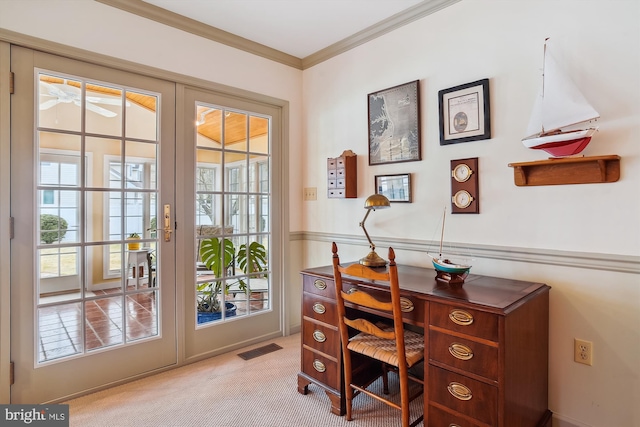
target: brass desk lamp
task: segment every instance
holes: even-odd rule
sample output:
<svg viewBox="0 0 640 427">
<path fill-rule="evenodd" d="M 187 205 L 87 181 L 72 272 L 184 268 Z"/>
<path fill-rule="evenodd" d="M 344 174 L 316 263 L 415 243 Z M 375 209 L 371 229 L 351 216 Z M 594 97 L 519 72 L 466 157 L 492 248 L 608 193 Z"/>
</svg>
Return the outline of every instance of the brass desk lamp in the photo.
<svg viewBox="0 0 640 427">
<path fill-rule="evenodd" d="M 372 210 L 388 208 L 390 207 L 390 202 L 386 197 L 380 194 L 375 194 L 368 197 L 365 202 L 365 208 L 367 211 L 363 219 L 359 224 L 362 228 L 368 240 L 371 250 L 368 255 L 360 260 L 360 264 L 370 267 L 382 267 L 386 265 L 387 261 L 379 256 L 375 251 L 375 247 L 364 225 L 367 218 Z"/>
</svg>

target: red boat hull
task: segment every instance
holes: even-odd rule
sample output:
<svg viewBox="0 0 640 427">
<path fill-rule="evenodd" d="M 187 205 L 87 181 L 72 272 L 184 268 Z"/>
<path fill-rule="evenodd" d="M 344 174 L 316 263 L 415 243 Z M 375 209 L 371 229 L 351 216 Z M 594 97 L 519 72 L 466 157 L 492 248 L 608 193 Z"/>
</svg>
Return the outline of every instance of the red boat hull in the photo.
<svg viewBox="0 0 640 427">
<path fill-rule="evenodd" d="M 591 136 L 587 137 L 567 141 L 555 142 L 544 144 L 529 148 L 536 149 L 541 149 L 555 157 L 565 157 L 578 154 L 588 145 L 591 139 Z"/>
</svg>

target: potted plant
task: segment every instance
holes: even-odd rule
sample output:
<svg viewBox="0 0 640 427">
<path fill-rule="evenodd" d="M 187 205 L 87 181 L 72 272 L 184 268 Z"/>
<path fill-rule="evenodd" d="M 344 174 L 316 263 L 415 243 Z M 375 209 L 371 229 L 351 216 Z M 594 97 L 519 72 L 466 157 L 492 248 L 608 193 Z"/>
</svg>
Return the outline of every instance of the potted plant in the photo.
<svg viewBox="0 0 640 427">
<path fill-rule="evenodd" d="M 126 245 L 128 245 L 128 249 L 129 251 L 140 250 L 141 245 L 139 241 L 141 236 L 137 233 L 130 233 L 127 239 L 130 240 L 137 240 L 137 242 L 131 242 Z"/>
<path fill-rule="evenodd" d="M 202 323 L 221 318 L 221 296 L 224 288 L 224 294 L 228 296 L 230 287 L 236 285 L 240 291 L 246 293 L 248 289 L 246 281 L 240 278 L 227 280 L 225 282 L 224 277 L 233 276 L 236 267 L 246 274 L 267 271 L 267 254 L 264 245 L 254 241 L 247 245 L 243 244 L 236 250 L 233 242 L 229 239 L 220 239 L 215 237 L 201 241 L 200 252 L 202 262 L 216 279 L 197 286 L 197 301 L 198 323 Z M 236 305 L 230 302 L 225 302 L 225 317 L 231 317 L 236 315 Z"/>
</svg>

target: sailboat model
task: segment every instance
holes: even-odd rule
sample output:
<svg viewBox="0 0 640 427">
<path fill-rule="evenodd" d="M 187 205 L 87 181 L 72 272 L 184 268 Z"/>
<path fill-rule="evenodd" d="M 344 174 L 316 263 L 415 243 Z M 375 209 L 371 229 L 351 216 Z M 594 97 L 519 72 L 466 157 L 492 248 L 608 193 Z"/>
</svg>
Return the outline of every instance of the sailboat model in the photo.
<svg viewBox="0 0 640 427">
<path fill-rule="evenodd" d="M 568 76 L 563 73 L 551 54 L 546 39 L 544 51 L 543 74 L 543 82 L 540 96 L 537 98 L 527 130 L 527 136 L 522 141 L 527 148 L 544 150 L 553 157 L 565 157 L 578 154 L 588 145 L 593 134 L 597 131 L 597 127 L 590 127 L 589 123 L 599 119 L 599 114 L 588 102 Z"/>
<path fill-rule="evenodd" d="M 454 262 L 443 256 L 443 242 L 445 225 L 446 211 L 445 207 L 443 218 L 440 242 L 439 255 L 436 256 L 428 254 L 432 259 L 433 266 L 436 271 L 436 279 L 452 284 L 462 284 L 472 266 Z"/>
</svg>

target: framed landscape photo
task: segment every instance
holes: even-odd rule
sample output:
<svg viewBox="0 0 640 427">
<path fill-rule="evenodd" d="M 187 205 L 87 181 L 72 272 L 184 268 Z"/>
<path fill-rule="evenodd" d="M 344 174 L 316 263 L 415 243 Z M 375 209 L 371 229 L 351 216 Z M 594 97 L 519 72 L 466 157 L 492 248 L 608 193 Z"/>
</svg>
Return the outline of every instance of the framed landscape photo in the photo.
<svg viewBox="0 0 640 427">
<path fill-rule="evenodd" d="M 439 91 L 439 103 L 440 145 L 445 145 L 487 139 L 491 139 L 489 90 L 489 79 L 484 79 L 470 83 Z"/>
<path fill-rule="evenodd" d="M 410 203 L 412 202 L 411 191 L 411 178 L 410 174 L 397 174 L 393 175 L 379 175 L 375 176 L 375 193 L 383 195 L 391 202 L 403 202 Z"/>
<path fill-rule="evenodd" d="M 419 80 L 411 82 L 368 94 L 368 121 L 369 143 L 369 165 L 413 161 L 421 160 L 420 137 L 420 119 Z"/>
</svg>

